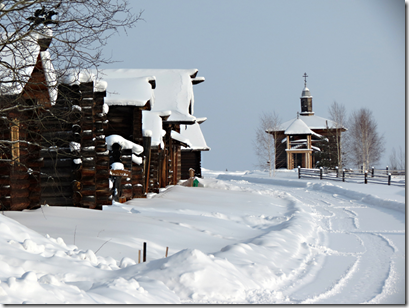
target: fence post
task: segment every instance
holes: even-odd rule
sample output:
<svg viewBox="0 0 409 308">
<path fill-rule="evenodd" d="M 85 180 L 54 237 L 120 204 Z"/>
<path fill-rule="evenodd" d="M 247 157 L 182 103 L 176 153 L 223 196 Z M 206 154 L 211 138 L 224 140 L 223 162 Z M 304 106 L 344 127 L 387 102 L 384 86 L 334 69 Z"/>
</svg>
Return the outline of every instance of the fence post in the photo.
<svg viewBox="0 0 409 308">
<path fill-rule="evenodd" d="M 298 177 L 300 180 L 301 176 L 301 169 L 299 165 L 298 167 Z"/>
<path fill-rule="evenodd" d="M 338 179 L 339 175 L 339 170 L 338 166 L 334 167 L 336 168 L 336 176 Z"/>
<path fill-rule="evenodd" d="M 345 169 L 343 169 L 342 181 L 345 182 Z"/>
<path fill-rule="evenodd" d="M 374 167 L 372 165 L 372 176 L 370 177 L 374 177 Z"/>
<path fill-rule="evenodd" d="M 388 176 L 388 185 L 392 184 L 391 183 L 391 173 L 389 173 Z"/>
<path fill-rule="evenodd" d="M 368 174 L 367 170 L 365 170 L 364 179 L 364 183 L 367 184 L 367 174 Z"/>
<path fill-rule="evenodd" d="M 146 246 L 147 246 L 145 241 L 143 244 L 143 262 L 146 262 Z"/>
<path fill-rule="evenodd" d="M 322 180 L 322 167 L 320 167 L 320 180 Z"/>
</svg>

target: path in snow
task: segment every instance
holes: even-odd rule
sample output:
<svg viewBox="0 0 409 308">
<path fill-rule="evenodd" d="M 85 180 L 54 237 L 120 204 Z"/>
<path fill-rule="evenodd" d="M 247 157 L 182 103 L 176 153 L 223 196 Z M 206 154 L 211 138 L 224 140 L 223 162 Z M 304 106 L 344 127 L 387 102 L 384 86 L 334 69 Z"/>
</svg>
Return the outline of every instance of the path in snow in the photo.
<svg viewBox="0 0 409 308">
<path fill-rule="evenodd" d="M 318 221 L 319 237 L 317 244 L 308 243 L 312 256 L 305 260 L 306 267 L 290 280 L 285 281 L 276 292 L 282 292 L 290 303 L 313 304 L 345 304 L 368 303 L 372 304 L 393 303 L 405 303 L 405 226 L 404 215 L 393 210 L 376 206 L 372 206 L 349 197 L 350 193 L 346 191 L 344 195 L 325 193 L 319 190 L 310 189 L 309 185 L 292 185 L 274 186 L 268 185 L 268 178 L 264 181 L 257 179 L 257 183 L 252 183 L 251 179 L 246 183 L 246 177 L 227 175 L 220 175 L 217 179 L 230 180 L 232 184 L 250 188 L 256 191 L 278 189 L 287 193 L 313 212 Z M 305 186 L 300 188 L 295 186 Z"/>
</svg>

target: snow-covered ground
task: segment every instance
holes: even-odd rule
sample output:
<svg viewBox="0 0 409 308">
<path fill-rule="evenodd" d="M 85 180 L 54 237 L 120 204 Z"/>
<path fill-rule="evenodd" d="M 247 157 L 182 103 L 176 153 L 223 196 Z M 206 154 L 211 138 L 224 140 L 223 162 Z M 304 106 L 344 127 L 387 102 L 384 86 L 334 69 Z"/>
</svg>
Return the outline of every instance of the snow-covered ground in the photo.
<svg viewBox="0 0 409 308">
<path fill-rule="evenodd" d="M 295 172 L 278 171 L 271 179 L 265 172 L 216 172 L 205 170 L 201 183 L 205 187 L 193 188 L 173 186 L 147 199 L 135 199 L 123 204 L 116 203 L 99 211 L 75 208 L 45 206 L 35 211 L 5 212 L 0 217 L 0 303 L 59 304 L 105 303 L 109 304 L 130 303 L 232 303 L 355 304 L 359 303 L 382 304 L 405 304 L 405 189 L 401 187 L 298 179 Z M 147 242 L 147 262 L 138 264 L 138 251 L 142 250 L 143 242 Z M 166 246 L 170 251 L 165 259 Z"/>
</svg>

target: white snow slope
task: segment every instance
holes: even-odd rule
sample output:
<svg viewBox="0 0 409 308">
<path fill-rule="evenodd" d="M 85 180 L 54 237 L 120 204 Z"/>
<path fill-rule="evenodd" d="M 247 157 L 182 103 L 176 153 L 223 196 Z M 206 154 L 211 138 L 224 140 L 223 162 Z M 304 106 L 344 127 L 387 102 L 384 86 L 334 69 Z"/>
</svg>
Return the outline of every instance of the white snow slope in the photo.
<svg viewBox="0 0 409 308">
<path fill-rule="evenodd" d="M 35 211 L 5 212 L 0 215 L 0 304 L 61 304 L 119 304 L 124 303 L 157 304 L 202 303 L 283 304 L 405 304 L 405 188 L 372 184 L 358 184 L 299 179 L 295 172 L 278 172 L 271 178 L 264 172 L 212 172 L 206 169 L 201 183 L 206 187 L 192 188 L 173 186 L 156 195 L 106 207 L 101 211 L 63 207 L 43 207 Z M 147 262 L 138 264 L 138 250 L 142 250 L 143 242 L 147 242 Z M 165 248 L 169 246 L 169 254 L 165 259 Z"/>
</svg>

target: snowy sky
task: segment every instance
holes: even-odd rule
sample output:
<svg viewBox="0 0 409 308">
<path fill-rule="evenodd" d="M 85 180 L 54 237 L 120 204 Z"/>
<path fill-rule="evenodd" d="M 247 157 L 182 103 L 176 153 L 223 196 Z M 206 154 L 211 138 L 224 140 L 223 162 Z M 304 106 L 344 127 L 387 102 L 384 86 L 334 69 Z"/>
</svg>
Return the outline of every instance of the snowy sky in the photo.
<svg viewBox="0 0 409 308">
<path fill-rule="evenodd" d="M 202 154 L 202 167 L 220 170 L 240 170 L 253 169 L 257 161 L 252 147 L 252 143 L 260 114 L 264 111 L 276 111 L 281 117 L 283 122 L 295 118 L 300 108 L 300 98 L 304 84 L 303 73 L 308 73 L 307 85 L 313 97 L 313 109 L 316 115 L 328 118 L 328 106 L 334 101 L 344 104 L 349 112 L 364 107 L 371 109 L 378 123 L 379 132 L 384 135 L 387 149 L 379 167 L 383 167 L 389 162 L 390 148 L 405 147 L 405 2 L 401 0 L 307 0 L 257 0 L 190 1 L 140 0 L 131 2 L 136 13 L 143 9 L 144 20 L 128 31 L 128 36 L 122 33 L 111 38 L 104 50 L 106 54 L 119 62 L 102 68 L 197 68 L 206 81 L 194 87 L 195 95 L 195 116 L 209 118 L 201 127 L 207 143 L 211 150 Z"/>
</svg>

